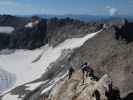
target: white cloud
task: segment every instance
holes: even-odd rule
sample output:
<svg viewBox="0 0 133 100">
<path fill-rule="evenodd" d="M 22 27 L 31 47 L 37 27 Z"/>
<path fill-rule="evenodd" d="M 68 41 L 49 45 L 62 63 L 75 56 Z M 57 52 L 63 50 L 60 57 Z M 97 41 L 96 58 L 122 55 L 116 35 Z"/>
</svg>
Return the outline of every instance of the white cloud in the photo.
<svg viewBox="0 0 133 100">
<path fill-rule="evenodd" d="M 109 11 L 110 15 L 113 16 L 117 15 L 118 13 L 117 9 L 113 8 L 112 7 Z"/>
<path fill-rule="evenodd" d="M 106 6 L 107 11 L 108 11 L 110 16 L 114 16 L 118 15 L 118 10 L 116 8 L 108 6 Z"/>
</svg>

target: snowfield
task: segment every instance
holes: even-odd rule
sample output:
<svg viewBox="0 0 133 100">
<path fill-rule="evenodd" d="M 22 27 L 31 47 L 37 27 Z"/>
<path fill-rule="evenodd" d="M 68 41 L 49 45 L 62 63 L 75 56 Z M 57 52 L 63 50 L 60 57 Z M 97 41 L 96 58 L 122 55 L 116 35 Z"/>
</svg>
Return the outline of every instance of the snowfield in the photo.
<svg viewBox="0 0 133 100">
<path fill-rule="evenodd" d="M 29 88 L 26 88 L 26 90 L 31 90 L 32 91 L 38 87 L 42 84 L 46 83 L 47 81 L 43 82 L 39 82 L 30 84 L 25 85 Z"/>
<path fill-rule="evenodd" d="M 10 94 L 8 94 L 1 99 L 4 100 L 21 100 L 23 99 L 18 97 L 20 96 L 16 95 L 13 95 L 9 93 Z"/>
<path fill-rule="evenodd" d="M 9 88 L 14 84 L 16 79 L 15 75 L 8 72 L 2 69 L 0 69 L 0 94 L 4 91 Z"/>
<path fill-rule="evenodd" d="M 93 33 L 87 35 L 81 38 L 76 38 L 68 39 L 54 48 L 47 45 L 38 49 L 34 50 L 16 50 L 15 52 L 8 55 L 1 54 L 0 57 L 0 68 L 4 70 L 14 74 L 16 76 L 16 80 L 14 84 L 12 86 L 2 93 L 3 94 L 18 86 L 22 85 L 29 82 L 33 81 L 38 78 L 42 76 L 42 75 L 46 70 L 49 65 L 50 64 L 60 58 L 61 55 L 63 50 L 66 49 L 72 49 L 77 48 L 81 46 L 90 38 L 94 37 L 94 36 L 102 31 L 102 28 L 100 31 Z M 3 100 L 21 100 L 18 96 L 12 95 L 10 93 L 6 93 L 2 99 Z M 42 83 L 38 83 L 36 84 L 28 85 L 30 90 L 32 90 L 34 89 Z M 55 79 L 54 83 L 50 85 L 52 86 L 51 87 L 58 81 L 62 78 L 59 78 L 59 79 Z M 48 89 L 42 91 L 42 93 L 46 92 L 50 87 L 46 88 Z M 39 54 L 39 58 L 38 56 Z M 1 79 L 0 81 L 2 81 Z"/>
<path fill-rule="evenodd" d="M 13 30 L 14 32 L 14 27 L 8 26 L 0 26 L 0 33 L 7 33 L 8 34 L 12 32 Z"/>
<path fill-rule="evenodd" d="M 58 82 L 62 79 L 66 77 L 67 75 L 67 71 L 66 74 L 63 75 L 63 76 L 56 78 L 53 80 L 52 81 L 50 86 L 44 89 L 41 93 L 42 94 L 46 93 L 48 91 L 53 88 L 56 84 Z"/>
<path fill-rule="evenodd" d="M 27 28 L 32 28 L 38 24 L 39 24 L 39 21 L 37 19 L 36 21 L 27 23 L 25 26 Z"/>
</svg>

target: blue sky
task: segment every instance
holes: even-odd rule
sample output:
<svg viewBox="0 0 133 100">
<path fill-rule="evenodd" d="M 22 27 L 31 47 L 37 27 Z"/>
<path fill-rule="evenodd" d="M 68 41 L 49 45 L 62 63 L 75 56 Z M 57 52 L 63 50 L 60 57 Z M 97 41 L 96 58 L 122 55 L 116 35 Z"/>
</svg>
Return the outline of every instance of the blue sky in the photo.
<svg viewBox="0 0 133 100">
<path fill-rule="evenodd" d="M 59 15 L 66 14 L 80 14 L 97 15 L 112 15 L 110 16 L 119 15 L 133 15 L 133 0 L 0 0 L 0 14 L 12 14 L 23 15 L 40 14 L 55 14 Z"/>
</svg>

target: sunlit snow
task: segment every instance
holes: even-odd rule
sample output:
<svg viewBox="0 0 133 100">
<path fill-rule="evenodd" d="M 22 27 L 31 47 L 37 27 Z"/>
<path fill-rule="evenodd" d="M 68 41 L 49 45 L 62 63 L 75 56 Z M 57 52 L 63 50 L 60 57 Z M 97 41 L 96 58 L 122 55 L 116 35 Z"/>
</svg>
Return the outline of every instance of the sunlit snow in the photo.
<svg viewBox="0 0 133 100">
<path fill-rule="evenodd" d="M 22 100 L 22 98 L 17 98 L 20 96 L 16 95 L 8 94 L 1 99 L 3 100 Z"/>
<path fill-rule="evenodd" d="M 12 32 L 13 30 L 14 32 L 14 28 L 10 26 L 0 26 L 0 33 L 7 33 L 8 34 Z"/>
</svg>

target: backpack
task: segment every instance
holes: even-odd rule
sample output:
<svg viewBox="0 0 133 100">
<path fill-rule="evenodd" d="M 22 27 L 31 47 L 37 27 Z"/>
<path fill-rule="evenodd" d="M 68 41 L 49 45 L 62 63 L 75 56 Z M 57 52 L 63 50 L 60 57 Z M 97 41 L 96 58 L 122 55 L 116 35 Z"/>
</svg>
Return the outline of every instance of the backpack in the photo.
<svg viewBox="0 0 133 100">
<path fill-rule="evenodd" d="M 81 64 L 80 69 L 81 67 L 81 71 L 82 70 L 88 66 L 85 64 Z"/>
</svg>

